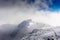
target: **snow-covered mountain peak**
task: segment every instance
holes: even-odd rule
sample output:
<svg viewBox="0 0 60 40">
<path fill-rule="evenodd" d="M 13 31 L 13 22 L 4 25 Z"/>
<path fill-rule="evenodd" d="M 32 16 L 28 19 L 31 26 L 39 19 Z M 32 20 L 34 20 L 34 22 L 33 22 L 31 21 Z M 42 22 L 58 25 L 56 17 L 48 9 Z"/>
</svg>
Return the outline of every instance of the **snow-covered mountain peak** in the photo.
<svg viewBox="0 0 60 40">
<path fill-rule="evenodd" d="M 27 34 L 26 33 L 26 37 L 25 35 L 21 40 L 57 40 L 55 34 L 52 30 L 46 29 L 48 30 L 38 29 L 34 29 L 31 33 Z"/>
</svg>

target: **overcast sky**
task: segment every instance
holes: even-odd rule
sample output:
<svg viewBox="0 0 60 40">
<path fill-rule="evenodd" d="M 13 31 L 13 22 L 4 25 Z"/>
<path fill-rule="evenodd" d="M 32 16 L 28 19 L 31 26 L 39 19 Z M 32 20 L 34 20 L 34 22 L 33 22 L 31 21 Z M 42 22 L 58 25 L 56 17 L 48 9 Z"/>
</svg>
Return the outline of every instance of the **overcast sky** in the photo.
<svg viewBox="0 0 60 40">
<path fill-rule="evenodd" d="M 33 21 L 40 22 L 48 24 L 55 26 L 60 26 L 60 6 L 56 4 L 60 4 L 59 1 L 60 0 L 47 0 L 49 1 L 45 0 L 0 0 L 0 25 L 3 24 L 18 24 L 22 21 L 28 19 L 32 19 Z"/>
</svg>

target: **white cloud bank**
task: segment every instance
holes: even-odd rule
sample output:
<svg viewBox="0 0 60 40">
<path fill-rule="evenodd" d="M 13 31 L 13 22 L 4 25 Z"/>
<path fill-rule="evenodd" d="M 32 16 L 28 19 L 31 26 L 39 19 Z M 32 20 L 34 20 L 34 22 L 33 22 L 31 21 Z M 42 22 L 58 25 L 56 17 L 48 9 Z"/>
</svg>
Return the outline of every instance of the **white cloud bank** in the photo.
<svg viewBox="0 0 60 40">
<path fill-rule="evenodd" d="M 32 11 L 32 10 L 29 10 L 29 11 L 27 10 L 24 12 L 24 11 L 20 11 L 15 14 L 15 11 L 14 11 L 15 9 L 6 9 L 6 11 L 4 9 L 3 12 L 0 11 L 0 24 L 3 24 L 6 23 L 6 24 L 17 24 L 17 23 L 19 24 L 22 21 L 26 19 L 32 19 L 33 21 L 36 21 L 36 22 L 43 22 L 43 23 L 46 23 L 54 26 L 60 26 L 60 12 L 50 12 L 50 11 Z M 8 10 L 9 10 L 9 11 Z M 5 11 L 5 12 L 4 12 Z M 8 11 L 8 12 L 7 12 Z"/>
<path fill-rule="evenodd" d="M 9 5 L 4 7 L 0 8 L 0 24 L 19 24 L 22 21 L 26 19 L 32 19 L 33 21 L 36 21 L 36 22 L 43 22 L 43 23 L 47 23 L 47 24 L 53 25 L 53 26 L 60 26 L 60 11 L 57 12 L 48 11 L 48 10 L 45 11 L 44 10 L 41 10 L 39 11 L 39 10 L 37 10 L 37 7 L 36 7 L 37 5 L 36 4 L 38 4 L 39 5 L 40 4 L 40 6 L 42 6 L 43 8 L 49 9 L 49 6 L 48 5 L 53 5 L 52 0 L 49 0 L 47 4 L 46 1 L 44 1 L 42 2 L 42 0 L 37 0 L 34 4 L 31 5 L 26 4 L 25 2 L 19 2 L 15 4 L 14 6 L 10 6 Z M 11 5 L 11 4 L 10 5 Z M 41 7 L 40 8 L 41 8 Z"/>
</svg>

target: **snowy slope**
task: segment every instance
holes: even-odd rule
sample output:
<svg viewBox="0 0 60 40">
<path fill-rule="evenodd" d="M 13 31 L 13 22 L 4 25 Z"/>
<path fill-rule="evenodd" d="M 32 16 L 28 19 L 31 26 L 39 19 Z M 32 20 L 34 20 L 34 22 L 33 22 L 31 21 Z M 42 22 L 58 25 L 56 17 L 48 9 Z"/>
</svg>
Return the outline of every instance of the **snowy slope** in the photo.
<svg viewBox="0 0 60 40">
<path fill-rule="evenodd" d="M 27 34 L 26 33 L 26 37 L 25 35 L 21 40 L 57 40 L 55 34 L 52 30 L 46 29 L 48 30 L 40 29 L 34 29 L 31 33 Z"/>
<path fill-rule="evenodd" d="M 21 22 L 21 23 L 17 25 L 16 27 L 13 25 L 13 26 L 11 26 L 11 25 L 7 26 L 4 28 L 5 25 L 3 26 L 4 30 L 2 30 L 3 31 L 3 34 L 1 35 L 2 32 L 0 33 L 0 38 L 1 40 L 53 40 L 53 39 L 56 40 L 60 38 L 60 26 L 54 27 L 47 24 L 44 24 L 44 23 L 39 23 L 31 20 L 31 19 L 25 20 Z M 10 27 L 9 29 L 7 27 Z M 0 31 L 1 31 L 1 28 Z M 13 27 L 13 28 L 12 27 Z M 15 28 L 14 28 L 15 27 Z M 7 29 L 6 28 L 7 28 Z M 6 30 L 5 29 L 6 29 Z M 7 29 L 8 29 L 8 30 Z"/>
<path fill-rule="evenodd" d="M 30 19 L 29 20 L 25 20 L 18 25 L 17 31 L 14 32 L 15 36 L 14 40 L 19 40 L 24 36 L 29 33 L 30 33 L 35 29 L 42 29 L 50 27 L 50 25 L 42 23 L 38 23 L 33 21 Z"/>
</svg>

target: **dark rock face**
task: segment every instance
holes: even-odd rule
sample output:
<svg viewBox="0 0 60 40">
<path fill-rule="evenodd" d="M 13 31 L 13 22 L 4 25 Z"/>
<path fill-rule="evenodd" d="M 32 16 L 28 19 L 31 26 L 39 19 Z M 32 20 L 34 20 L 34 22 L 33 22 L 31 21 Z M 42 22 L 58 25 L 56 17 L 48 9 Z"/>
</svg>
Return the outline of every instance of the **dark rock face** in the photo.
<svg viewBox="0 0 60 40">
<path fill-rule="evenodd" d="M 29 26 L 29 23 L 33 20 L 30 19 L 28 20 L 26 20 L 19 24 L 18 27 L 19 28 L 21 28 Z"/>
<path fill-rule="evenodd" d="M 15 37 L 18 32 L 20 32 L 20 34 L 23 33 L 23 29 L 24 31 L 26 27 L 26 30 L 28 25 L 29 27 L 29 22 L 32 20 L 28 19 L 30 20 L 26 20 L 22 22 L 18 25 L 16 30 L 10 35 L 13 37 Z"/>
<path fill-rule="evenodd" d="M 28 26 L 29 26 L 30 21 L 31 22 L 30 18 L 29 20 L 25 20 L 20 23 L 17 27 L 10 35 L 11 38 L 13 38 L 13 40 L 18 40 L 18 39 L 23 37 L 24 36 L 26 32 L 24 31 L 26 31 Z"/>
</svg>

